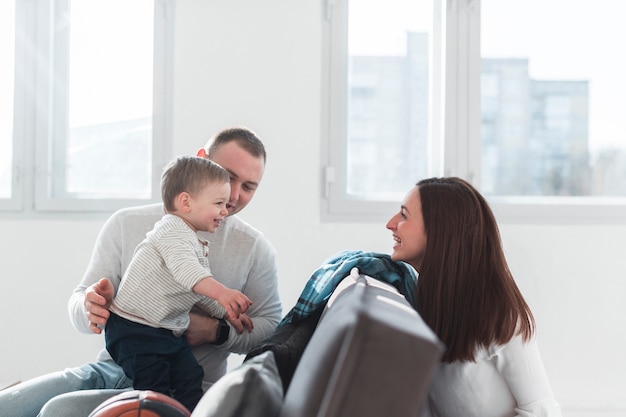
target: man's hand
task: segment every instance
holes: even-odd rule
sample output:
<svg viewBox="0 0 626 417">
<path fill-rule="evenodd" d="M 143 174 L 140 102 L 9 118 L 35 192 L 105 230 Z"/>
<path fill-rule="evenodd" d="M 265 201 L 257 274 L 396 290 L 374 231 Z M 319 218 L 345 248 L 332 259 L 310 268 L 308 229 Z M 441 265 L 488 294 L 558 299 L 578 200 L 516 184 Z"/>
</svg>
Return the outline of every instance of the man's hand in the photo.
<svg viewBox="0 0 626 417">
<path fill-rule="evenodd" d="M 92 285 L 85 290 L 85 294 L 84 307 L 86 311 L 89 322 L 89 327 L 92 332 L 98 334 L 102 333 L 102 329 L 98 326 L 104 326 L 110 314 L 109 309 L 114 296 L 114 288 L 111 282 L 106 278 L 102 278 L 96 283 Z"/>
</svg>

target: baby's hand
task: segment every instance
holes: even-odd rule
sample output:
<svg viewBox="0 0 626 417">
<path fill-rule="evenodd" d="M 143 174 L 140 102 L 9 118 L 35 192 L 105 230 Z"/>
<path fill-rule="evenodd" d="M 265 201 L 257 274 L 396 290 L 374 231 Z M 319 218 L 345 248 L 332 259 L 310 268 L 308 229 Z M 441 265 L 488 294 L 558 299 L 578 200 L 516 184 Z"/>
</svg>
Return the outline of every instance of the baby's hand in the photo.
<svg viewBox="0 0 626 417">
<path fill-rule="evenodd" d="M 252 303 L 250 299 L 245 295 L 239 291 L 227 288 L 217 300 L 226 310 L 228 318 L 232 320 L 238 319 L 241 314 L 246 312 L 248 308 Z"/>
<path fill-rule="evenodd" d="M 245 313 L 241 313 L 238 319 L 232 320 L 227 317 L 226 316 L 226 320 L 234 327 L 238 334 L 241 334 L 245 328 L 250 334 L 253 328 L 253 323 L 249 316 L 248 317 Z"/>
</svg>

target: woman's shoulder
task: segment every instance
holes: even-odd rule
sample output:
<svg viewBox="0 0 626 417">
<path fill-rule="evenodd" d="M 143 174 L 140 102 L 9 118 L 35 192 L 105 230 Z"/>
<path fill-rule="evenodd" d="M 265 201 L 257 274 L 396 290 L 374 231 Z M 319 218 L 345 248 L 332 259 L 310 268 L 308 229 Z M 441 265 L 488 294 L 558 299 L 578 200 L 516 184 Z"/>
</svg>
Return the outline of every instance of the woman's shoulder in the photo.
<svg viewBox="0 0 626 417">
<path fill-rule="evenodd" d="M 479 349 L 476 356 L 478 358 L 490 360 L 496 357 L 505 355 L 506 354 L 517 354 L 521 353 L 530 347 L 534 347 L 536 344 L 536 339 L 534 335 L 526 341 L 521 334 L 515 334 L 507 343 L 501 344 L 493 344 L 486 348 Z"/>
</svg>

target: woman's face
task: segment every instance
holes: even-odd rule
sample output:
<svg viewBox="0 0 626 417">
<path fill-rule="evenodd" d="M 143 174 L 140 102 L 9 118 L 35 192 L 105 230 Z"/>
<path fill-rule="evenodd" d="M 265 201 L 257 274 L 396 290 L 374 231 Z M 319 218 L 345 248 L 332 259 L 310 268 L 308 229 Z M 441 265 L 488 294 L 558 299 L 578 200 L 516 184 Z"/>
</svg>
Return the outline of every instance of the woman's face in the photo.
<svg viewBox="0 0 626 417">
<path fill-rule="evenodd" d="M 391 258 L 396 261 L 403 261 L 410 264 L 419 272 L 426 246 L 427 240 L 423 219 L 421 207 L 421 202 L 418 187 L 414 187 L 406 196 L 402 203 L 400 211 L 391 218 L 386 225 L 387 229 L 391 230 L 395 241 Z"/>
</svg>

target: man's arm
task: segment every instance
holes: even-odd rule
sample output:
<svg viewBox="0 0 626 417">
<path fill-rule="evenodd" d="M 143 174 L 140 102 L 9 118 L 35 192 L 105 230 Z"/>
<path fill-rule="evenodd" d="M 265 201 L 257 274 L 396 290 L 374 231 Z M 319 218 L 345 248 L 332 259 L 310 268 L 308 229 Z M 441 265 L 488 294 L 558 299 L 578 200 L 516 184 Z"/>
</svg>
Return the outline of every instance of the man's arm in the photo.
<svg viewBox="0 0 626 417">
<path fill-rule="evenodd" d="M 162 214 L 162 209 L 160 205 L 154 205 L 121 210 L 113 214 L 104 224 L 96 240 L 90 261 L 82 279 L 74 290 L 68 302 L 68 311 L 71 323 L 79 331 L 83 333 L 99 333 L 94 324 L 90 325 L 90 318 L 102 326 L 108 317 L 108 306 L 119 285 L 122 275 L 128 264 L 137 245 L 145 236 Z M 111 286 L 102 288 L 102 284 L 98 285 L 102 278 L 107 278 Z M 101 305 L 102 300 L 102 296 L 108 301 Z"/>
<path fill-rule="evenodd" d="M 278 289 L 278 281 L 275 249 L 262 235 L 249 255 L 254 259 L 245 286 L 241 291 L 252 300 L 252 304 L 246 313 L 250 318 L 253 324 L 253 328 L 251 332 L 244 331 L 240 333 L 231 330 L 229 339 L 219 347 L 235 353 L 245 354 L 274 331 L 281 317 L 282 309 Z M 211 338 L 215 335 L 216 324 L 212 322 L 213 329 Z"/>
<path fill-rule="evenodd" d="M 97 238 L 88 267 L 81 281 L 74 290 L 68 302 L 68 311 L 72 325 L 79 331 L 85 333 L 99 333 L 89 319 L 96 320 L 96 316 L 100 317 L 98 324 L 104 325 L 109 314 L 101 311 L 106 306 L 106 302 L 102 303 L 101 297 L 98 293 L 96 287 L 101 279 L 106 277 L 114 293 L 121 279 L 121 262 L 122 250 L 120 225 L 116 213 L 106 221 Z M 86 308 L 90 306 L 91 312 Z M 89 298 L 85 297 L 89 294 Z"/>
<path fill-rule="evenodd" d="M 204 344 L 213 344 L 216 340 L 219 321 L 217 318 L 211 317 L 200 311 L 193 310 L 190 314 L 190 321 L 189 326 L 185 333 L 186 341 L 192 346 L 196 346 Z"/>
</svg>

